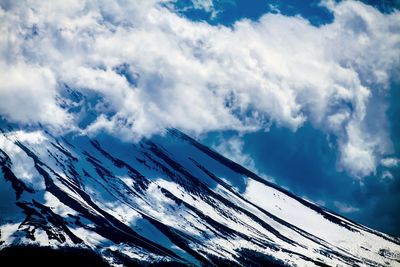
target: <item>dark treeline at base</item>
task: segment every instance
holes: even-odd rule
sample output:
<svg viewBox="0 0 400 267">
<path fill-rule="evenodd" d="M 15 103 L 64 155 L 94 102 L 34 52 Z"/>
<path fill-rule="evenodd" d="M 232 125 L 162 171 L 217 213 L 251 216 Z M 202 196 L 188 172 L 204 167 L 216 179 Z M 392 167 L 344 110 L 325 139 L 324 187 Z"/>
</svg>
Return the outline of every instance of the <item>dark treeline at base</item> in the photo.
<svg viewBox="0 0 400 267">
<path fill-rule="evenodd" d="M 11 247 L 7 247 L 1 250 L 0 251 L 0 267 L 13 267 L 17 266 L 30 267 L 28 266 L 37 267 L 110 267 L 109 263 L 105 261 L 102 257 L 93 251 L 88 249 L 66 247 L 62 248 L 54 249 L 50 247 L 30 246 L 15 246 Z M 129 258 L 121 254 L 117 251 L 108 250 L 108 253 L 112 254 L 116 263 L 128 267 L 137 267 L 141 266 L 150 267 L 176 267 L 185 266 L 187 265 L 177 262 L 156 262 L 152 263 L 144 262 Z"/>
<path fill-rule="evenodd" d="M 84 249 L 70 248 L 54 249 L 47 247 L 25 246 L 19 246 L 15 247 L 8 247 L 0 250 L 0 265 L 4 267 L 23 266 L 33 266 L 50 267 L 59 266 L 82 267 L 107 267 L 110 265 L 102 259 L 99 255 L 92 251 Z"/>
</svg>

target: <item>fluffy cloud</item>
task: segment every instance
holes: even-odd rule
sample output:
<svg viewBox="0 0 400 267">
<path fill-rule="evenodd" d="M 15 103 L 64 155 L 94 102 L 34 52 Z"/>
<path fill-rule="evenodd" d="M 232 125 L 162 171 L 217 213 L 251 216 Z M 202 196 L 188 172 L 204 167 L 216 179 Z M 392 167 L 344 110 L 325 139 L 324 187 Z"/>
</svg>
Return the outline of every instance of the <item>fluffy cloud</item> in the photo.
<svg viewBox="0 0 400 267">
<path fill-rule="evenodd" d="M 85 133 L 95 133 L 100 130 L 106 130 L 123 138 L 136 140 L 160 132 L 169 127 L 175 127 L 193 133 L 231 129 L 243 132 L 267 129 L 273 123 L 295 130 L 308 120 L 316 127 L 336 138 L 340 154 L 339 166 L 357 177 L 362 177 L 374 171 L 381 157 L 391 150 L 390 140 L 385 129 L 376 130 L 370 122 L 377 119 L 386 121 L 382 100 L 395 70 L 399 68 L 400 38 L 400 12 L 385 15 L 370 7 L 357 2 L 346 1 L 338 4 L 328 4 L 335 18 L 333 23 L 316 27 L 299 17 L 288 17 L 278 14 L 266 14 L 257 21 L 241 20 L 230 28 L 191 21 L 177 15 L 158 1 L 86 1 L 23 1 L 1 2 L 0 51 L 1 55 L 0 98 L 0 113 L 11 120 L 26 123 L 39 122 L 57 126 L 71 124 L 82 119 L 82 112 L 75 112 L 78 106 L 89 100 L 72 98 L 65 93 L 65 88 L 70 88 L 84 95 L 99 94 L 102 100 L 92 105 L 98 116 L 80 130 Z"/>
<path fill-rule="evenodd" d="M 1 83 L 0 96 L 1 101 L 0 108 L 0 113 L 13 121 L 22 122 L 30 124 L 40 123 L 59 128 L 63 128 L 68 127 L 72 118 L 68 113 L 57 104 L 56 91 L 56 81 L 51 71 L 45 67 L 33 66 L 22 63 L 9 66 L 0 65 L 0 79 Z"/>
</svg>

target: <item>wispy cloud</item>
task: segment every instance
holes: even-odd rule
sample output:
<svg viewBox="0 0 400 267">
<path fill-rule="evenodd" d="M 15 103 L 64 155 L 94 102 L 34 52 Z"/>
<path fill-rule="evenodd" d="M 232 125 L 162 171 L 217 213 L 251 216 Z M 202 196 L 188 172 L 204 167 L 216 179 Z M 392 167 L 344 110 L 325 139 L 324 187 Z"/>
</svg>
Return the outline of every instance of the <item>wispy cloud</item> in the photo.
<svg viewBox="0 0 400 267">
<path fill-rule="evenodd" d="M 221 154 L 233 161 L 243 166 L 252 171 L 261 177 L 269 181 L 275 181 L 272 177 L 265 174 L 260 171 L 256 168 L 256 164 L 252 157 L 244 151 L 244 142 L 239 136 L 235 136 L 228 138 L 219 138 L 218 141 L 211 147 Z"/>
<path fill-rule="evenodd" d="M 353 213 L 359 211 L 359 208 L 352 206 L 348 204 L 336 201 L 335 200 L 334 204 L 336 208 L 338 208 L 339 211 L 343 213 Z"/>
<path fill-rule="evenodd" d="M 390 138 L 385 128 L 377 131 L 372 120 L 386 121 L 385 113 L 377 99 L 381 99 L 400 64 L 400 13 L 384 14 L 358 2 L 347 1 L 329 6 L 335 17 L 333 23 L 316 28 L 300 17 L 288 17 L 278 14 L 266 14 L 258 21 L 240 20 L 230 28 L 191 21 L 176 14 L 155 0 L 149 1 L 24 1 L 1 2 L 0 47 L 0 113 L 10 120 L 29 124 L 40 123 L 67 128 L 76 127 L 79 119 L 69 104 L 75 100 L 61 97 L 66 86 L 82 93 L 95 92 L 100 95 L 102 104 L 108 108 L 106 113 L 99 114 L 93 123 L 81 130 L 85 133 L 95 133 L 100 130 L 105 130 L 126 139 L 136 140 L 162 131 L 170 126 L 194 133 L 231 129 L 243 132 L 265 129 L 272 123 L 295 130 L 308 120 L 318 129 L 336 137 L 340 155 L 339 166 L 355 176 L 362 177 L 374 171 L 381 157 L 391 150 Z"/>
<path fill-rule="evenodd" d="M 386 167 L 391 168 L 396 167 L 400 165 L 400 159 L 396 158 L 388 157 L 387 158 L 383 158 L 381 161 L 381 165 L 385 166 Z"/>
</svg>

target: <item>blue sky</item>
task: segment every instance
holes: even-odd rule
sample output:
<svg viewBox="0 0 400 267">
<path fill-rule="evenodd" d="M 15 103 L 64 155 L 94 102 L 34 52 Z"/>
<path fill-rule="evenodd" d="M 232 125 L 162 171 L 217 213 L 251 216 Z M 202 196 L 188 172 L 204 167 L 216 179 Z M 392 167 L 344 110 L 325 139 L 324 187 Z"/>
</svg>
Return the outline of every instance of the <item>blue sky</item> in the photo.
<svg viewBox="0 0 400 267">
<path fill-rule="evenodd" d="M 395 167 L 390 170 L 394 178 L 389 181 L 382 181 L 381 177 L 387 171 L 385 167 L 378 167 L 376 172 L 363 178 L 362 182 L 354 180 L 352 176 L 338 167 L 337 162 L 339 156 L 336 145 L 329 140 L 330 136 L 314 128 L 309 122 L 295 132 L 283 127 L 272 126 L 267 132 L 262 131 L 241 135 L 231 131 L 210 133 L 204 138 L 204 142 L 231 157 L 235 157 L 232 153 L 237 151 L 229 151 L 229 146 L 221 146 L 221 143 L 237 138 L 241 140 L 241 151 L 247 161 L 251 160 L 251 168 L 256 169 L 258 173 L 265 174 L 274 178 L 277 183 L 300 195 L 370 227 L 395 235 L 400 237 L 400 166 Z M 267 1 L 263 0 L 255 1 L 216 1 L 212 2 L 215 10 L 207 10 L 194 7 L 186 1 L 177 1 L 176 7 L 181 15 L 196 21 L 205 21 L 210 24 L 232 26 L 236 21 L 244 19 L 257 20 L 266 13 L 280 13 L 286 16 L 301 16 L 317 27 L 326 24 L 333 23 L 333 14 L 318 1 Z M 390 135 L 394 145 L 392 156 L 398 158 L 400 154 L 400 96 L 399 83 L 392 80 L 386 100 L 389 104 L 386 113 L 388 117 Z M 391 13 L 395 9 L 400 7 L 400 2 L 392 1 L 363 1 L 385 13 Z"/>
<path fill-rule="evenodd" d="M 178 0 L 175 5 L 181 14 L 189 18 L 197 21 L 202 20 L 212 24 L 216 24 L 231 25 L 235 22 L 241 19 L 247 18 L 252 20 L 256 20 L 266 13 L 281 13 L 288 16 L 300 15 L 309 20 L 314 25 L 318 25 L 331 22 L 333 18 L 332 14 L 327 9 L 320 6 L 319 1 L 310 1 L 306 2 L 300 1 L 278 1 L 256 0 L 250 2 L 243 0 L 232 0 L 212 1 L 213 7 L 214 10 L 208 10 L 200 7 L 196 8 L 190 1 Z M 205 2 L 211 2 L 209 1 L 202 1 Z"/>
<path fill-rule="evenodd" d="M 56 135 L 74 133 L 95 136 L 100 132 L 106 132 L 129 142 L 137 142 L 143 138 L 162 133 L 168 128 L 176 128 L 200 139 L 220 152 L 299 195 L 319 203 L 357 221 L 382 231 L 400 236 L 400 200 L 400 126 L 399 122 L 400 16 L 398 1 L 329 1 L 321 3 L 317 1 L 165 0 L 110 1 L 106 0 L 44 1 L 0 1 L 0 15 L 4 23 L 0 23 L 0 115 L 10 122 L 26 125 L 40 125 Z"/>
<path fill-rule="evenodd" d="M 286 1 L 270 0 L 255 0 L 251 1 L 241 0 L 223 0 L 197 1 L 177 0 L 174 5 L 180 14 L 193 20 L 200 21 L 206 21 L 211 24 L 231 25 L 237 21 L 244 18 L 256 20 L 266 13 L 280 13 L 287 16 L 301 16 L 305 18 L 312 24 L 316 26 L 332 22 L 334 15 L 317 0 L 302 1 L 290 0 Z M 400 7 L 400 2 L 395 0 L 364 0 L 363 3 L 373 6 L 382 12 L 389 13 Z M 206 7 L 212 2 L 212 10 Z M 203 7 L 201 4 L 193 5 L 193 3 L 203 3 Z"/>
</svg>

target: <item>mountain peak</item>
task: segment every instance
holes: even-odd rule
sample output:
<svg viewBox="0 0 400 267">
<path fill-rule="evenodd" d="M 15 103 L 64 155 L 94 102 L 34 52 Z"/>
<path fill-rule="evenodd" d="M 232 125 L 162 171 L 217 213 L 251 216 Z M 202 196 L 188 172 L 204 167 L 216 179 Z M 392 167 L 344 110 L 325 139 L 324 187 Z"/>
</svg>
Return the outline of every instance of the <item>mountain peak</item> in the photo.
<svg viewBox="0 0 400 267">
<path fill-rule="evenodd" d="M 360 225 L 299 197 L 262 178 L 177 130 L 171 128 L 164 136 L 157 136 L 134 143 L 125 142 L 104 133 L 92 138 L 70 134 L 60 137 L 55 137 L 43 131 L 5 131 L 0 134 L 0 193 L 1 197 L 0 240 L 2 250 L 26 245 L 42 248 L 50 247 L 54 249 L 85 249 L 99 255 L 107 264 L 114 265 L 174 263 L 188 265 L 254 265 L 258 266 L 273 265 L 329 265 L 395 265 L 400 263 L 400 240 Z"/>
</svg>

